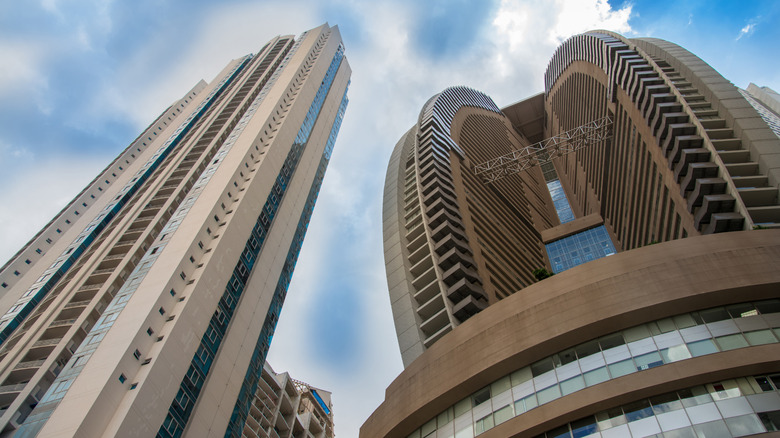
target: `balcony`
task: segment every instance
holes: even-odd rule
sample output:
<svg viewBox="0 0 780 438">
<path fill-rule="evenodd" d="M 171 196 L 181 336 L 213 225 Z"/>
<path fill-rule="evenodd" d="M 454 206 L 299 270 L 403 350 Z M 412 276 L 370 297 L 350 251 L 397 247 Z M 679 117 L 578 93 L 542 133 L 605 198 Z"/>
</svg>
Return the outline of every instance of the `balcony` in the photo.
<svg viewBox="0 0 780 438">
<path fill-rule="evenodd" d="M 0 386 L 0 404 L 5 405 L 9 404 L 23 391 L 26 386 L 26 382 L 24 383 L 13 384 Z"/>
<path fill-rule="evenodd" d="M 453 235 L 448 235 L 441 240 L 436 243 L 434 249 L 437 254 L 441 256 L 453 248 L 459 248 L 463 251 L 470 251 L 467 240 L 459 238 Z"/>
<path fill-rule="evenodd" d="M 660 128 L 660 132 L 655 133 L 660 140 L 666 139 L 670 132 L 672 126 L 682 124 L 687 124 L 689 118 L 687 114 L 683 112 L 669 112 L 661 115 Z"/>
<path fill-rule="evenodd" d="M 449 287 L 451 287 L 461 280 L 467 277 L 470 281 L 482 283 L 477 272 L 466 265 L 466 263 L 461 262 L 457 262 L 442 275 L 444 283 Z"/>
<path fill-rule="evenodd" d="M 655 105 L 649 116 L 649 123 L 654 135 L 657 135 L 660 128 L 663 122 L 663 116 L 668 113 L 678 113 L 682 112 L 682 105 L 675 101 L 676 102 L 665 102 Z"/>
<path fill-rule="evenodd" d="M 472 296 L 476 298 L 484 298 L 485 294 L 483 288 L 479 283 L 471 281 L 465 278 L 464 277 L 448 288 L 447 297 L 454 303 L 460 302 L 468 296 Z"/>
<path fill-rule="evenodd" d="M 453 266 L 457 263 L 462 262 L 465 266 L 470 268 L 474 266 L 475 263 L 472 257 L 468 254 L 462 251 L 458 248 L 453 248 L 439 258 L 439 266 L 445 271 L 449 270 Z"/>
<path fill-rule="evenodd" d="M 680 155 L 684 149 L 697 148 L 701 148 L 703 143 L 702 137 L 695 135 L 684 135 L 677 137 L 668 158 L 668 164 L 670 169 L 674 168 L 674 164 L 678 162 L 680 158 Z"/>
<path fill-rule="evenodd" d="M 417 312 L 421 319 L 426 320 L 431 318 L 435 314 L 445 308 L 444 300 L 440 294 L 437 294 L 427 302 L 418 308 Z"/>
<path fill-rule="evenodd" d="M 72 301 L 65 305 L 64 309 L 81 308 L 83 308 L 87 306 L 91 303 L 91 300 L 83 300 L 81 301 Z"/>
<path fill-rule="evenodd" d="M 43 365 L 46 359 L 40 359 L 36 360 L 32 360 L 28 361 L 20 362 L 12 369 L 14 370 L 26 369 L 33 368 L 40 368 L 41 365 Z"/>
<path fill-rule="evenodd" d="M 690 123 L 670 123 L 665 130 L 666 135 L 663 142 L 659 141 L 663 145 L 661 146 L 664 156 L 668 156 L 671 149 L 675 145 L 675 140 L 678 136 L 691 135 L 696 135 L 696 127 Z"/>
<path fill-rule="evenodd" d="M 703 163 L 693 163 L 689 165 L 688 173 L 687 174 L 680 183 L 681 189 L 681 194 L 685 197 L 687 192 L 693 190 L 696 180 L 700 178 L 717 178 L 719 169 L 718 165 L 712 162 L 705 162 Z"/>
<path fill-rule="evenodd" d="M 684 149 L 681 154 L 680 161 L 675 165 L 674 172 L 675 180 L 679 182 L 681 178 L 682 178 L 687 174 L 690 163 L 700 163 L 709 161 L 710 157 L 710 153 L 708 149 L 704 148 L 693 148 L 691 149 Z"/>
<path fill-rule="evenodd" d="M 714 194 L 724 194 L 726 189 L 726 181 L 721 178 L 701 178 L 696 181 L 694 189 L 688 197 L 687 208 L 689 212 L 693 212 L 695 208 L 701 206 L 704 196 Z"/>
<path fill-rule="evenodd" d="M 69 326 L 73 325 L 76 321 L 76 319 L 65 319 L 61 320 L 56 320 L 52 322 L 49 326 L 49 328 L 62 327 Z"/>
<path fill-rule="evenodd" d="M 437 281 L 433 281 L 420 288 L 416 288 L 417 292 L 414 294 L 414 298 L 420 306 L 428 302 L 440 293 L 439 283 Z"/>
<path fill-rule="evenodd" d="M 444 327 L 450 323 L 446 308 L 442 308 L 442 309 L 426 320 L 420 325 L 420 330 L 424 333 L 429 336 L 439 331 L 443 327 Z"/>
<path fill-rule="evenodd" d="M 53 338 L 51 339 L 46 339 L 40 340 L 34 343 L 31 348 L 41 348 L 55 346 L 63 339 L 61 338 Z"/>
<path fill-rule="evenodd" d="M 486 300 L 480 300 L 476 299 L 472 296 L 467 296 L 453 307 L 453 314 L 460 322 L 464 322 L 472 316 L 484 309 L 488 306 Z"/>
<path fill-rule="evenodd" d="M 694 222 L 697 229 L 702 229 L 704 224 L 710 223 L 710 216 L 715 213 L 724 213 L 733 212 L 735 204 L 735 200 L 734 197 L 728 194 L 722 194 L 720 195 L 706 195 L 703 200 L 702 205 L 696 213 L 694 217 Z"/>
</svg>

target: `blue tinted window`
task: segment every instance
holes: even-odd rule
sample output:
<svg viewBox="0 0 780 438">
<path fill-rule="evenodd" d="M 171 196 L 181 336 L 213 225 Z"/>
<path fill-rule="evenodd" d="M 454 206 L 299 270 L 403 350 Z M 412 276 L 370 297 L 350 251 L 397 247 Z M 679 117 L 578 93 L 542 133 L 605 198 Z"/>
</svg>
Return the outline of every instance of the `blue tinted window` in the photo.
<svg viewBox="0 0 780 438">
<path fill-rule="evenodd" d="M 605 227 L 602 224 L 601 226 L 584 231 L 548 244 L 546 246 L 549 259 L 554 273 L 559 273 L 578 265 L 617 253 Z"/>
</svg>

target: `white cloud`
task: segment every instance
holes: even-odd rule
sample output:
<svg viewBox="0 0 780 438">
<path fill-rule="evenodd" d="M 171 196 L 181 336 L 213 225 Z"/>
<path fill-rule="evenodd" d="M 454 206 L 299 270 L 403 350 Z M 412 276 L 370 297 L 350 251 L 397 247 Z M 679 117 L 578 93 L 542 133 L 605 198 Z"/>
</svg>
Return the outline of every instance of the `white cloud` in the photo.
<svg viewBox="0 0 780 438">
<path fill-rule="evenodd" d="M 736 36 L 736 40 L 740 40 L 743 36 L 750 36 L 754 31 L 757 24 L 755 21 L 751 20 L 751 22 L 749 23 L 740 30 L 737 37 Z"/>
<path fill-rule="evenodd" d="M 499 79 L 495 86 L 511 86 L 520 79 L 531 80 L 537 92 L 543 91 L 542 79 L 547 63 L 558 45 L 570 36 L 595 29 L 605 29 L 627 34 L 631 29 L 628 22 L 631 12 L 630 4 L 619 10 L 612 10 L 606 0 L 558 0 L 542 5 L 538 2 L 529 1 L 521 2 L 502 0 L 499 10 L 493 22 L 495 33 L 495 53 L 491 60 L 499 76 L 492 77 L 489 81 Z M 507 96 L 509 100 L 494 96 L 497 101 L 501 100 L 506 103 L 525 97 L 533 93 L 530 87 L 524 87 L 525 94 Z"/>
<path fill-rule="evenodd" d="M 3 65 L 0 69 L 0 96 L 18 95 L 35 96 L 39 99 L 47 91 L 48 81 L 43 71 L 43 64 L 48 52 L 44 45 L 26 41 L 14 41 L 6 39 L 0 41 L 0 57 L 3 61 Z"/>
<path fill-rule="evenodd" d="M 0 205 L 14 207 L 0 209 L 0 264 L 4 263 L 31 238 L 83 188 L 106 164 L 105 157 L 60 157 L 53 159 L 36 161 L 28 160 L 17 161 L 17 165 L 9 179 L 4 181 L 3 188 L 0 192 Z M 20 154 L 29 156 L 28 150 Z"/>
<path fill-rule="evenodd" d="M 312 12 L 312 8 L 302 1 L 291 1 L 283 5 L 265 2 L 214 7 L 202 15 L 202 21 L 191 23 L 187 38 L 182 38 L 181 29 L 162 27 L 156 31 L 155 37 L 149 39 L 146 45 L 125 59 L 121 60 L 115 77 L 106 78 L 102 92 L 97 94 L 92 107 L 95 114 L 108 113 L 119 119 L 131 120 L 139 129 L 143 128 L 167 106 L 182 96 L 202 78 L 209 83 L 230 60 L 258 51 L 267 40 L 275 35 L 297 33 L 321 24 Z M 297 10 L 295 14 L 279 13 L 286 8 Z"/>
</svg>

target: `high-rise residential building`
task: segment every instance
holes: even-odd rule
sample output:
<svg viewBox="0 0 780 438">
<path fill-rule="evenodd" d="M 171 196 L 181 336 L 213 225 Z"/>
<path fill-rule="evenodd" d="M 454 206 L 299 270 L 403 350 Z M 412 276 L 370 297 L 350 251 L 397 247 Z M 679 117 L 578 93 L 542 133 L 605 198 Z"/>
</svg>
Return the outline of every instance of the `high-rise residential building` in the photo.
<svg viewBox="0 0 780 438">
<path fill-rule="evenodd" d="M 759 87 L 751 82 L 746 90 L 739 90 L 766 122 L 776 135 L 780 136 L 780 94 L 768 87 Z"/>
<path fill-rule="evenodd" d="M 593 31 L 567 39 L 556 51 L 545 73 L 545 92 L 501 109 L 487 95 L 465 87 L 449 88 L 428 100 L 415 124 L 395 146 L 387 171 L 383 212 L 386 267 L 393 314 L 405 371 L 387 388 L 385 400 L 361 427 L 361 437 L 711 437 L 741 436 L 780 430 L 780 205 L 780 138 L 744 94 L 698 57 L 679 46 L 659 39 L 628 39 L 609 31 Z"/>
<path fill-rule="evenodd" d="M 0 428 L 2 436 L 240 436 L 253 403 L 270 342 L 347 103 L 346 95 L 350 74 L 338 28 L 326 24 L 299 35 L 274 37 L 255 54 L 231 61 L 212 83 L 199 82 L 189 93 L 168 108 L 0 270 L 0 312 Z"/>
<path fill-rule="evenodd" d="M 263 369 L 244 429 L 243 436 L 249 438 L 334 438 L 331 393 L 291 378 L 288 373 L 276 373 L 266 361 Z"/>
</svg>

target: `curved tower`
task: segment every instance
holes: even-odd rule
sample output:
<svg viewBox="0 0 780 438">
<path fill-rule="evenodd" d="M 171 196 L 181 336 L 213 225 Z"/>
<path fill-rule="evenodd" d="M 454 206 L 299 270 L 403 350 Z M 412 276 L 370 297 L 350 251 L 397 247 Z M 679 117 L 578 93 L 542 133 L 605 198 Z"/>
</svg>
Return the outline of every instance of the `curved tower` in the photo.
<svg viewBox="0 0 780 438">
<path fill-rule="evenodd" d="M 598 31 L 573 37 L 562 44 L 551 60 L 545 76 L 546 109 L 550 115 L 549 136 L 607 113 L 614 115 L 614 147 L 588 150 L 567 157 L 556 164 L 568 191 L 576 197 L 575 207 L 580 214 L 599 213 L 609 225 L 623 249 L 631 249 L 650 243 L 694 235 L 775 226 L 780 220 L 777 191 L 780 174 L 777 137 L 736 87 L 699 58 L 677 45 L 658 39 L 628 40 L 612 32 Z"/>
<path fill-rule="evenodd" d="M 447 90 L 427 104 L 417 125 L 399 142 L 390 165 L 385 195 L 385 236 L 389 286 L 406 370 L 387 388 L 385 401 L 360 429 L 364 437 L 727 437 L 780 431 L 780 272 L 780 232 L 779 227 L 780 140 L 743 94 L 703 61 L 673 43 L 655 39 L 628 39 L 608 31 L 595 31 L 567 39 L 556 51 L 545 74 L 545 93 L 503 109 L 473 109 L 466 104 L 441 106 L 456 115 L 444 129 L 425 136 L 423 122 Z M 406 202 L 418 196 L 431 205 L 440 201 L 418 194 L 417 175 L 429 168 L 417 164 L 425 142 L 454 143 L 443 166 L 454 176 L 446 200 L 457 205 L 465 233 L 474 263 L 463 268 L 484 291 L 490 305 L 424 347 L 415 359 L 402 349 L 411 319 L 398 312 L 408 306 L 421 321 L 422 300 L 400 301 L 405 297 L 417 297 L 414 255 L 397 230 L 408 212 Z M 487 183 L 473 177 L 475 166 L 504 155 L 500 120 L 514 142 L 505 147 L 529 151 L 528 170 Z M 503 295 L 491 295 L 488 284 L 502 284 L 488 267 L 535 266 L 551 269 L 556 275 L 535 283 L 517 268 L 520 283 Z M 560 139 L 596 120 L 611 120 L 610 135 L 581 148 L 545 139 Z M 437 240 L 449 238 L 424 230 L 411 236 L 436 248 Z M 484 242 L 495 229 L 500 248 L 512 249 L 502 254 Z M 486 211 L 503 211 L 487 221 L 470 220 Z M 504 231 L 512 226 L 522 230 L 516 236 Z"/>
<path fill-rule="evenodd" d="M 541 230 L 554 224 L 554 214 L 541 172 L 537 169 L 512 180 L 508 179 L 492 186 L 485 185 L 472 173 L 472 164 L 531 144 L 524 134 L 514 129 L 511 122 L 486 95 L 466 87 L 452 87 L 431 98 L 420 113 L 418 123 L 402 137 L 393 151 L 386 179 L 384 212 L 385 254 L 393 310 L 404 364 L 407 365 L 435 342 L 474 314 L 533 282 L 532 270 L 545 265 L 540 235 Z"/>
</svg>

